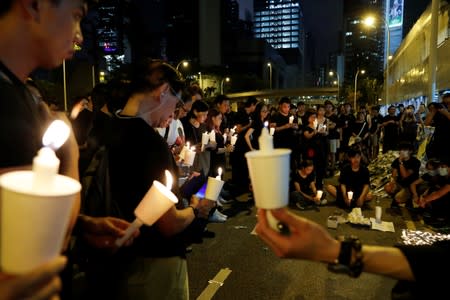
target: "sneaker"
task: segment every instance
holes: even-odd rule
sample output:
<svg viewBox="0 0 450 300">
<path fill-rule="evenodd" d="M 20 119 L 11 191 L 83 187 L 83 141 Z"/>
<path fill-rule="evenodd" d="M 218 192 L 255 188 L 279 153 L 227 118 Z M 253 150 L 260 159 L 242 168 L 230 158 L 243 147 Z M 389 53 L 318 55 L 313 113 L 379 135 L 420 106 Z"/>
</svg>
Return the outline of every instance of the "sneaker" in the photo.
<svg viewBox="0 0 450 300">
<path fill-rule="evenodd" d="M 227 200 L 225 199 L 221 196 L 219 196 L 217 200 L 217 203 L 220 205 L 224 205 L 232 203 L 235 200 L 233 199 L 229 199 Z"/>
<path fill-rule="evenodd" d="M 299 209 L 302 210 L 306 210 L 306 207 L 302 206 L 298 201 L 296 204 L 295 202 L 295 206 Z"/>
<path fill-rule="evenodd" d="M 321 200 L 319 205 L 325 205 L 329 202 L 325 199 L 323 199 Z"/>
<path fill-rule="evenodd" d="M 209 216 L 208 220 L 209 222 L 218 223 L 222 223 L 226 221 L 227 219 L 228 218 L 217 210 L 215 210 L 213 214 L 210 216 Z"/>
</svg>

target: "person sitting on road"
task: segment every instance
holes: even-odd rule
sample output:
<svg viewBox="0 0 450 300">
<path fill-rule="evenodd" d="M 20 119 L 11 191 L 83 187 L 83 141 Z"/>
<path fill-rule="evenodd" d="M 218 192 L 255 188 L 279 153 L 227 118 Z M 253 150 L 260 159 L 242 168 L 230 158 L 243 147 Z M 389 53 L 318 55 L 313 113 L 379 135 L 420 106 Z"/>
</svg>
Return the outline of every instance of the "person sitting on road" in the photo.
<svg viewBox="0 0 450 300">
<path fill-rule="evenodd" d="M 439 170 L 440 162 L 436 159 L 431 159 L 427 161 L 425 168 L 426 168 L 425 173 L 419 178 L 414 181 L 410 186 L 412 197 L 412 202 L 415 207 L 420 205 L 419 200 L 422 195 L 424 195 L 428 191 L 433 191 L 437 189 L 435 187 L 439 185 L 440 178 L 439 174 Z"/>
<path fill-rule="evenodd" d="M 359 149 L 351 147 L 347 154 L 349 159 L 350 163 L 343 168 L 340 174 L 338 186 L 329 185 L 325 188 L 332 196 L 336 198 L 337 205 L 344 208 L 362 207 L 366 201 L 370 201 L 372 199 L 372 195 L 369 189 L 370 183 L 369 169 L 361 164 L 361 153 Z"/>
<path fill-rule="evenodd" d="M 400 156 L 394 160 L 391 166 L 392 168 L 392 176 L 391 181 L 385 185 L 385 191 L 394 198 L 391 205 L 393 207 L 398 207 L 398 205 L 406 202 L 411 199 L 411 194 L 409 186 L 419 177 L 420 161 L 411 155 L 414 149 L 413 144 L 404 142 L 399 145 Z M 409 202 L 408 205 L 413 206 Z"/>
<path fill-rule="evenodd" d="M 324 199 L 324 195 L 318 195 L 316 187 L 314 168 L 314 163 L 310 160 L 304 160 L 298 164 L 298 169 L 296 169 L 292 177 L 292 191 L 290 195 L 291 200 L 300 210 L 304 210 L 308 207 L 310 207 L 315 204 L 316 205 L 323 205 L 327 203 L 327 199 Z"/>
</svg>

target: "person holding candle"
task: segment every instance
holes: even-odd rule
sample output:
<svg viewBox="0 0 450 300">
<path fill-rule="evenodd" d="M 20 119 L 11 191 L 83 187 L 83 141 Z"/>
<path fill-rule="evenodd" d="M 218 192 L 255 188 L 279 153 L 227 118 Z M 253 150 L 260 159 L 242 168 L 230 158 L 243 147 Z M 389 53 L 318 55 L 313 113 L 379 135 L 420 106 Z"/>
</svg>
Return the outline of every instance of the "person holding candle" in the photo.
<svg viewBox="0 0 450 300">
<path fill-rule="evenodd" d="M 293 140 L 294 142 L 294 130 L 297 126 L 293 120 L 292 124 L 289 119 L 290 117 L 289 113 L 290 109 L 291 101 L 288 97 L 282 97 L 278 104 L 278 112 L 270 119 L 271 127 L 275 127 L 274 140 L 274 148 L 281 148 L 294 149 Z M 291 161 L 293 158 L 291 156 Z"/>
<path fill-rule="evenodd" d="M 253 118 L 253 114 L 257 105 L 258 101 L 255 97 L 251 96 L 246 99 L 246 100 L 243 105 L 243 108 L 238 111 L 234 119 L 234 124 L 236 128 L 235 131 L 238 134 L 245 134 L 245 133 L 249 127 L 250 128 Z"/>
<path fill-rule="evenodd" d="M 173 156 L 164 140 L 154 129 L 161 126 L 172 114 L 179 100 L 178 92 L 182 90 L 184 83 L 179 73 L 167 63 L 157 60 L 145 60 L 135 68 L 130 81 L 128 101 L 115 120 L 114 129 L 115 134 L 109 150 L 109 164 L 111 183 L 111 194 L 123 217 L 130 222 L 135 220 L 135 210 L 155 180 L 165 183 L 165 169 L 175 176 L 174 180 L 175 186 L 172 190 L 177 191 L 177 168 Z M 185 252 L 184 232 L 196 218 L 207 218 L 213 203 L 192 197 L 188 207 L 171 207 L 152 227 L 144 226 L 140 228 L 141 233 L 130 248 L 121 248 L 110 261 L 91 273 L 89 284 L 93 292 L 97 292 L 98 298 L 119 299 L 184 299 L 188 298 L 187 281 L 187 266 Z M 203 112 L 198 106 L 207 104 L 198 99 L 193 105 L 191 113 Z M 198 115 L 202 120 L 206 119 L 206 113 Z M 190 129 L 185 128 L 187 139 L 192 123 Z"/>
<path fill-rule="evenodd" d="M 291 189 L 292 191 L 290 195 L 291 202 L 293 202 L 297 208 L 304 211 L 307 207 L 311 207 L 311 204 L 320 205 L 325 205 L 327 202 L 322 191 L 319 192 L 316 187 L 315 181 L 314 166 L 312 160 L 307 160 L 300 162 L 292 177 Z"/>
<path fill-rule="evenodd" d="M 355 148 L 350 148 L 348 155 L 350 163 L 344 167 L 340 174 L 338 186 L 328 185 L 326 187 L 327 191 L 335 198 L 338 206 L 345 208 L 362 207 L 366 201 L 370 201 L 373 197 L 370 191 L 370 181 L 369 172 L 367 168 L 361 164 L 361 152 Z"/>
<path fill-rule="evenodd" d="M 74 46 L 81 44 L 83 39 L 80 28 L 80 21 L 86 13 L 86 0 L 36 1 L 5 0 L 0 3 L 0 27 L 9 29 L 0 31 L 0 119 L 2 130 L 0 136 L 1 151 L 0 160 L 0 174 L 18 169 L 29 169 L 36 154 L 42 145 L 42 135 L 50 120 L 56 117 L 50 114 L 43 102 L 36 102 L 25 85 L 29 75 L 37 68 L 51 69 L 60 66 L 64 59 L 70 59 L 74 53 Z M 55 260 L 29 274 L 14 276 L 0 272 L 0 295 L 8 299 L 21 299 L 28 297 L 55 298 L 60 287 L 58 283 L 57 274 L 66 262 L 55 258 Z M 82 226 L 83 234 L 98 235 L 102 236 L 94 246 L 105 248 L 114 247 L 112 241 L 123 234 L 123 228 L 110 220 L 117 221 L 128 227 L 129 223 L 113 218 L 84 218 L 79 215 L 79 199 L 74 205 L 64 250 L 68 247 L 73 226 L 82 224 L 90 226 Z M 79 154 L 75 138 L 72 134 L 69 139 L 56 153 L 61 162 L 59 173 L 78 180 L 78 160 Z M 66 120 L 65 115 L 61 114 L 57 116 Z"/>
<path fill-rule="evenodd" d="M 329 270 L 347 274 L 354 278 L 359 277 L 362 272 L 377 274 L 400 280 L 411 292 L 412 299 L 439 299 L 448 292 L 448 279 L 443 275 L 450 266 L 450 259 L 448 255 L 450 248 L 450 241 L 444 241 L 436 242 L 431 245 L 405 245 L 385 246 L 367 245 L 355 236 L 346 236 L 334 239 L 324 227 L 315 222 L 295 215 L 284 208 L 271 211 L 272 215 L 289 229 L 290 235 L 283 235 L 271 228 L 267 219 L 266 211 L 261 208 L 258 212 L 258 222 L 256 228 L 256 233 L 272 250 L 279 257 L 289 259 L 301 259 L 329 264 Z"/>
</svg>

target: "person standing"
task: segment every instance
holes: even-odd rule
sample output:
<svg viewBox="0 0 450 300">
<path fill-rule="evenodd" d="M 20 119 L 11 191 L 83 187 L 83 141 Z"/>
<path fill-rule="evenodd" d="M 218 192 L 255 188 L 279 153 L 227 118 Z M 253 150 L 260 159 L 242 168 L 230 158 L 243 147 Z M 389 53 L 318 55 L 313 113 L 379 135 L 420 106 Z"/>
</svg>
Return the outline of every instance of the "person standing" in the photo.
<svg viewBox="0 0 450 300">
<path fill-rule="evenodd" d="M 390 106 L 388 109 L 388 114 L 383 118 L 383 122 L 381 125 L 383 129 L 383 154 L 389 151 L 397 149 L 396 145 L 398 144 L 399 122 L 399 117 L 395 115 L 396 110 L 395 106 Z"/>
</svg>

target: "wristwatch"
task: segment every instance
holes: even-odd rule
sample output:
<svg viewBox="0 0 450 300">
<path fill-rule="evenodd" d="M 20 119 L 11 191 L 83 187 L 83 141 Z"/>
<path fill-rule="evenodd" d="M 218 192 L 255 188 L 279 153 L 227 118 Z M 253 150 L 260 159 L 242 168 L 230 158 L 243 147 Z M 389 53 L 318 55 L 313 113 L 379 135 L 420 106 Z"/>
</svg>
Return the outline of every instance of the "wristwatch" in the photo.
<svg viewBox="0 0 450 300">
<path fill-rule="evenodd" d="M 337 238 L 341 243 L 340 252 L 338 257 L 335 262 L 328 265 L 328 269 L 333 272 L 338 273 L 342 273 L 347 274 L 352 277 L 359 277 L 363 269 L 362 254 L 362 245 L 358 237 L 354 236 L 342 236 Z M 354 250 L 354 255 L 355 259 L 352 263 L 352 256 Z"/>
<path fill-rule="evenodd" d="M 191 205 L 187 206 L 191 208 L 192 208 L 193 212 L 195 217 L 197 217 L 199 213 L 199 210 L 195 207 Z"/>
</svg>

